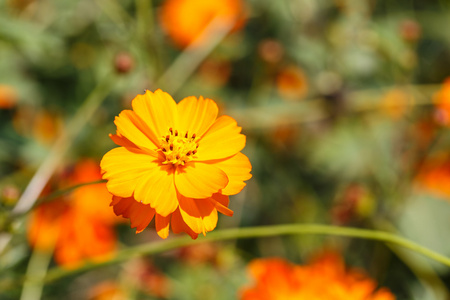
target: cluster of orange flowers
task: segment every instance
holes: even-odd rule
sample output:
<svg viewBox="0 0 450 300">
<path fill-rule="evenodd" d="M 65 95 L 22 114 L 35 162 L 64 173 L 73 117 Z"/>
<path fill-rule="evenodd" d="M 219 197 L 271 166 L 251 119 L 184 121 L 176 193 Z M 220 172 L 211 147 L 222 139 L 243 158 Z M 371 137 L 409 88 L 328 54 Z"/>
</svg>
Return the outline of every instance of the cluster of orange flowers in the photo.
<svg viewBox="0 0 450 300">
<path fill-rule="evenodd" d="M 106 208 L 111 198 L 104 183 L 79 187 L 72 194 L 38 206 L 31 215 L 28 225 L 28 238 L 32 246 L 39 251 L 54 251 L 55 260 L 58 264 L 68 267 L 75 267 L 86 259 L 97 260 L 105 259 L 116 249 L 116 238 L 113 225 L 121 220 Z M 83 160 L 75 166 L 74 171 L 68 177 L 67 182 L 69 186 L 101 179 L 100 169 L 97 162 L 90 160 Z"/>
<path fill-rule="evenodd" d="M 241 129 L 233 118 L 226 116 L 218 117 L 218 108 L 214 100 L 194 97 L 187 97 L 177 104 L 170 95 L 158 89 L 155 93 L 148 91 L 143 95 L 138 95 L 132 102 L 132 110 L 123 110 L 115 120 L 117 131 L 115 135 L 110 135 L 113 141 L 120 146 L 106 153 L 101 162 L 103 178 L 108 180 L 107 188 L 113 196 L 112 205 L 116 214 L 130 219 L 131 225 L 141 232 L 155 217 L 155 225 L 158 235 L 164 239 L 168 236 L 170 223 L 174 233 L 186 232 L 193 238 L 212 230 L 216 227 L 219 212 L 229 216 L 234 213 L 228 208 L 229 200 L 228 196 L 239 193 L 245 185 L 244 181 L 250 178 L 251 165 L 247 157 L 240 152 L 245 147 L 246 137 L 240 133 Z"/>
<path fill-rule="evenodd" d="M 255 280 L 254 286 L 243 290 L 241 300 L 294 300 L 298 299 L 319 300 L 394 300 L 395 296 L 386 288 L 377 289 L 377 283 L 366 276 L 361 272 L 355 269 L 347 270 L 341 257 L 333 253 L 328 253 L 309 265 L 301 266 L 292 264 L 280 258 L 264 259 L 259 259 L 252 261 L 249 265 L 249 272 Z"/>
</svg>

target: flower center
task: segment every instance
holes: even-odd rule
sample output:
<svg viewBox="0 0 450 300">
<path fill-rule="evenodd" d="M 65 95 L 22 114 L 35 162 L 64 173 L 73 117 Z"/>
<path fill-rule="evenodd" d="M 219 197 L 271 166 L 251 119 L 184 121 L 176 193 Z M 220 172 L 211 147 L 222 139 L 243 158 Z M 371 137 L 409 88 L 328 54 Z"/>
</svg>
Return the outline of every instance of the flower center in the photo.
<svg viewBox="0 0 450 300">
<path fill-rule="evenodd" d="M 162 164 L 172 164 L 176 166 L 183 165 L 194 157 L 197 152 L 198 144 L 197 145 L 198 140 L 195 133 L 191 135 L 187 132 L 183 135 L 179 134 L 177 130 L 170 128 L 167 135 L 161 138 L 160 150 L 164 153 L 166 159 Z"/>
</svg>

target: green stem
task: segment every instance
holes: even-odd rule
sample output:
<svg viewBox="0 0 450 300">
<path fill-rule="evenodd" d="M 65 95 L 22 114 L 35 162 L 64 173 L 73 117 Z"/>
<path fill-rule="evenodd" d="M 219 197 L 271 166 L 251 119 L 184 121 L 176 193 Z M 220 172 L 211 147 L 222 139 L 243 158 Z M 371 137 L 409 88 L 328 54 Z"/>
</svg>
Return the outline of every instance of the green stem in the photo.
<svg viewBox="0 0 450 300">
<path fill-rule="evenodd" d="M 149 32 L 153 33 L 153 18 L 152 5 L 151 1 L 147 0 L 136 0 L 136 14 L 137 20 L 136 29 L 138 37 L 143 42 L 147 40 Z"/>
<path fill-rule="evenodd" d="M 35 249 L 32 253 L 28 266 L 26 273 L 26 278 L 23 287 L 21 296 L 20 300 L 37 300 L 41 299 L 41 297 L 44 285 L 44 279 L 47 273 L 48 267 L 51 260 L 52 255 L 52 251 L 42 251 Z"/>
<path fill-rule="evenodd" d="M 387 232 L 365 229 L 314 224 L 289 224 L 285 225 L 279 225 L 243 228 L 219 230 L 208 234 L 208 235 L 198 240 L 193 240 L 187 236 L 172 239 L 155 243 L 150 243 L 130 248 L 124 249 L 118 252 L 115 257 L 108 261 L 97 263 L 86 264 L 80 268 L 75 270 L 69 270 L 58 268 L 50 270 L 46 278 L 46 282 L 51 282 L 64 277 L 101 266 L 117 263 L 136 257 L 147 255 L 151 255 L 178 248 L 192 245 L 200 243 L 246 238 L 255 238 L 286 235 L 308 234 L 327 235 L 341 236 L 366 239 L 381 241 L 386 243 L 400 246 L 413 251 L 450 267 L 450 258 L 442 255 L 407 239 Z"/>
</svg>

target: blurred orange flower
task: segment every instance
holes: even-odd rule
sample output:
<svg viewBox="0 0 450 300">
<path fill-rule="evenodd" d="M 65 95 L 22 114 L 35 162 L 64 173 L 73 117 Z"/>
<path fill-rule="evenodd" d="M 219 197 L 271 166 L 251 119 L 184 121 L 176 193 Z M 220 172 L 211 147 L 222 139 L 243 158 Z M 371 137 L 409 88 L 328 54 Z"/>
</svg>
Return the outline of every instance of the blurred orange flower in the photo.
<svg viewBox="0 0 450 300">
<path fill-rule="evenodd" d="M 8 109 L 13 108 L 16 104 L 18 100 L 18 95 L 15 89 L 11 86 L 10 85 L 0 84 L 0 109 Z"/>
<path fill-rule="evenodd" d="M 435 196 L 445 198 L 450 200 L 450 156 L 445 154 L 440 154 L 429 160 L 425 162 L 417 178 L 417 181 L 419 185 Z"/>
<path fill-rule="evenodd" d="M 254 287 L 244 289 L 241 298 L 243 300 L 293 300 L 297 299 L 320 300 L 324 299 L 343 300 L 394 300 L 395 296 L 386 288 L 376 289 L 378 284 L 356 269 L 346 270 L 344 263 L 339 255 L 332 253 L 328 253 L 312 263 L 305 266 L 294 265 L 280 258 L 264 259 L 258 259 L 251 262 L 248 268 L 251 275 L 256 281 Z"/>
<path fill-rule="evenodd" d="M 212 243 L 201 243 L 201 244 L 180 248 L 178 254 L 178 258 L 185 263 L 191 266 L 198 266 L 207 263 L 214 265 L 218 264 L 218 259 L 219 247 Z"/>
<path fill-rule="evenodd" d="M 227 22 L 235 22 L 233 30 L 237 30 L 243 27 L 244 23 L 244 19 L 243 4 L 241 0 L 225 0 L 219 1 L 197 0 L 165 0 L 162 5 L 160 19 L 162 26 L 173 40 L 180 48 L 184 48 L 200 37 L 203 32 L 208 26 L 210 22 L 217 18 L 221 18 Z"/>
<path fill-rule="evenodd" d="M 88 293 L 87 299 L 90 300 L 125 300 L 129 298 L 123 288 L 121 288 L 119 284 L 110 281 L 106 281 L 98 284 L 91 288 Z"/>
<path fill-rule="evenodd" d="M 259 55 L 265 62 L 273 64 L 280 62 L 283 56 L 285 51 L 283 46 L 279 41 L 272 39 L 266 39 L 261 41 L 258 45 L 258 53 Z"/>
<path fill-rule="evenodd" d="M 446 126 L 450 126 L 450 77 L 446 78 L 440 90 L 433 96 L 433 100 L 435 105 L 436 110 L 435 117 L 437 122 L 442 125 Z"/>
<path fill-rule="evenodd" d="M 33 138 L 41 143 L 45 145 L 51 145 L 60 133 L 62 128 L 63 122 L 62 116 L 55 112 L 51 112 L 47 110 L 25 105 L 23 105 L 18 107 L 14 114 L 13 121 L 13 125 L 17 132 L 22 135 L 28 137 Z"/>
<path fill-rule="evenodd" d="M 282 69 L 278 74 L 276 78 L 276 85 L 278 92 L 283 99 L 290 100 L 299 100 L 307 95 L 308 89 L 308 82 L 306 76 L 301 69 L 295 66 L 289 66 Z"/>
<path fill-rule="evenodd" d="M 400 35 L 405 41 L 410 42 L 416 42 L 421 38 L 422 34 L 422 28 L 420 23 L 413 19 L 404 19 L 399 25 L 399 31 Z"/>
<path fill-rule="evenodd" d="M 28 240 L 33 247 L 41 251 L 51 251 L 55 248 L 55 260 L 58 264 L 68 267 L 74 267 L 80 264 L 84 259 L 99 260 L 104 259 L 115 250 L 116 237 L 112 225 L 121 220 L 106 208 L 111 198 L 104 183 L 79 187 L 70 195 L 61 199 L 39 205 L 30 216 L 28 227 Z M 95 161 L 85 159 L 76 165 L 73 173 L 69 175 L 68 184 L 73 185 L 101 179 L 100 169 Z"/>
<path fill-rule="evenodd" d="M 130 219 L 132 227 L 136 227 L 137 232 L 141 232 L 155 216 L 155 224 L 158 235 L 163 238 L 168 237 L 170 221 L 174 233 L 185 232 L 195 239 L 199 233 L 205 233 L 214 229 L 217 222 L 217 211 L 229 216 L 233 213 L 228 207 L 228 195 L 238 194 L 245 185 L 244 181 L 251 178 L 251 165 L 247 157 L 240 152 L 245 145 L 246 139 L 234 119 L 228 116 L 217 117 L 219 109 L 213 100 L 193 97 L 187 97 L 177 104 L 170 95 L 158 89 L 155 93 L 148 91 L 143 95 L 138 95 L 132 102 L 133 110 L 123 110 L 116 119 L 117 133 L 111 136 L 112 140 L 121 147 L 113 149 L 105 154 L 101 162 L 103 177 L 108 180 L 107 188 L 114 196 L 111 204 L 116 214 Z"/>
<path fill-rule="evenodd" d="M 173 291 L 173 287 L 171 284 L 170 278 L 166 276 L 151 261 L 142 258 L 138 258 L 132 260 L 127 263 L 125 267 L 126 275 L 129 278 L 133 278 L 133 283 L 134 287 L 139 289 L 147 294 L 152 295 L 158 298 L 158 299 L 163 298 L 170 298 L 171 292 Z"/>
<path fill-rule="evenodd" d="M 212 59 L 212 58 L 204 61 L 199 68 L 199 74 L 201 78 L 202 82 L 209 86 L 216 87 L 220 87 L 226 84 L 231 74 L 231 65 L 228 60 L 220 59 Z"/>
</svg>

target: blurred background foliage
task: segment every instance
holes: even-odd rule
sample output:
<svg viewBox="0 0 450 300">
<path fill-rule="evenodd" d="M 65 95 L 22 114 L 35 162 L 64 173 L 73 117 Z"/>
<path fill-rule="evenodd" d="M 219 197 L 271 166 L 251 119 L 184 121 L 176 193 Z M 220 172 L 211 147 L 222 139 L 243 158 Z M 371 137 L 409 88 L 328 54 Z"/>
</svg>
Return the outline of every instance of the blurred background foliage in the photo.
<svg viewBox="0 0 450 300">
<path fill-rule="evenodd" d="M 323 223 L 385 230 L 400 234 L 450 257 L 450 246 L 446 230 L 450 224 L 450 136 L 448 132 L 450 117 L 450 86 L 445 81 L 450 69 L 449 1 L 439 0 L 370 0 L 283 0 L 209 1 L 93 0 L 68 1 L 0 0 L 0 229 L 12 237 L 0 255 L 0 299 L 38 299 L 40 292 L 26 298 L 21 280 L 35 257 L 53 267 L 59 264 L 57 260 L 48 261 L 53 253 L 35 251 L 29 237 L 30 215 L 13 215 L 14 207 L 38 169 L 49 156 L 60 155 L 47 170 L 53 176 L 41 195 L 101 177 L 72 178 L 73 171 L 83 158 L 98 161 L 114 145 L 107 134 L 115 132 L 114 116 L 128 107 L 135 95 L 160 88 L 170 93 L 177 101 L 191 95 L 208 97 L 218 102 L 222 112 L 235 118 L 247 136 L 246 154 L 253 164 L 252 178 L 243 192 L 231 198 L 232 219 L 221 215 L 217 229 L 289 223 Z M 206 244 L 99 268 L 61 279 L 44 286 L 41 299 L 237 299 L 239 290 L 251 281 L 245 273 L 246 262 L 257 257 L 280 256 L 296 263 L 304 263 L 317 252 L 330 248 L 341 253 L 349 265 L 361 268 L 381 285 L 387 287 L 400 299 L 449 299 L 450 273 L 448 269 L 402 249 L 370 241 L 320 236 L 290 236 Z M 116 249 L 158 240 L 152 228 L 138 235 L 124 222 L 114 227 Z M 92 107 L 92 116 L 80 108 Z M 213 33 L 199 37 L 203 30 Z"/>
</svg>

